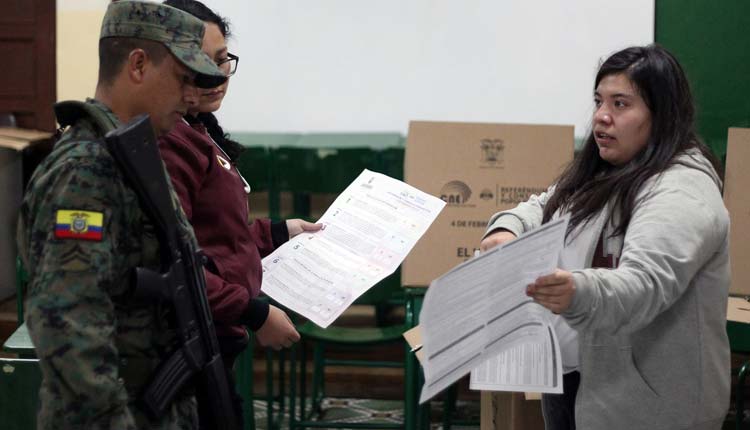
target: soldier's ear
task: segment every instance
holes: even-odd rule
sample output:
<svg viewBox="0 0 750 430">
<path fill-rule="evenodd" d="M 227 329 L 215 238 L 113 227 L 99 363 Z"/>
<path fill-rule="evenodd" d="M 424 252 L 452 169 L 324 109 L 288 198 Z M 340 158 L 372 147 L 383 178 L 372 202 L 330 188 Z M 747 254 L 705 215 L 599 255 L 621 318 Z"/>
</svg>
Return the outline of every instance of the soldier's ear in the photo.
<svg viewBox="0 0 750 430">
<path fill-rule="evenodd" d="M 137 48 L 130 52 L 125 66 L 127 74 L 130 80 L 135 83 L 139 83 L 143 82 L 146 65 L 148 57 L 146 53 L 143 49 Z"/>
</svg>

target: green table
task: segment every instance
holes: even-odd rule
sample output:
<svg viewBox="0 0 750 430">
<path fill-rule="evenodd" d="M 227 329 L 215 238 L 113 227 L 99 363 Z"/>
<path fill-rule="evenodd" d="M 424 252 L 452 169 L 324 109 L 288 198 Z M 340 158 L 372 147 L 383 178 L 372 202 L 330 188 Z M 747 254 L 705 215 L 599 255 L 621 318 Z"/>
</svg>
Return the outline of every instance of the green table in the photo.
<svg viewBox="0 0 750 430">
<path fill-rule="evenodd" d="M 39 394 L 42 378 L 38 360 L 34 359 L 6 358 L 0 358 L 0 421 L 4 430 L 24 430 L 36 428 L 36 414 L 39 407 Z"/>
</svg>

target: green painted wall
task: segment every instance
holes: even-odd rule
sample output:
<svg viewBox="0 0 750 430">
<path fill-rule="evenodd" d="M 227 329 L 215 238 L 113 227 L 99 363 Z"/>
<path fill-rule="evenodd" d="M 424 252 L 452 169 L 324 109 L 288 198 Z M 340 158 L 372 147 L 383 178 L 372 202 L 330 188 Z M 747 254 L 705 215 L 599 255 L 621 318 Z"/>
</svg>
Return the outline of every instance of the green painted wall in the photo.
<svg viewBox="0 0 750 430">
<path fill-rule="evenodd" d="M 690 80 L 697 107 L 698 132 L 715 153 L 723 158 L 726 152 L 727 128 L 732 127 L 750 127 L 750 0 L 656 0 L 655 40 L 671 51 L 682 64 Z"/>
</svg>

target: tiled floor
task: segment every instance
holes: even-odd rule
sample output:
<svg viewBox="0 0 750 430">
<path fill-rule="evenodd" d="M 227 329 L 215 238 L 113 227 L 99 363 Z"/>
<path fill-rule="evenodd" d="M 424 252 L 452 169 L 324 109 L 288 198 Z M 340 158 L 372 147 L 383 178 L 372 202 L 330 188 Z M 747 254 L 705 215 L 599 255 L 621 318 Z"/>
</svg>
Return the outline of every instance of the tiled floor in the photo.
<svg viewBox="0 0 750 430">
<path fill-rule="evenodd" d="M 368 423 L 382 422 L 397 423 L 403 423 L 403 405 L 402 401 L 346 398 L 333 398 L 324 400 L 322 407 L 323 411 L 322 419 L 329 421 Z M 454 424 L 450 426 L 452 430 L 479 430 L 479 424 L 480 411 L 479 402 L 459 400 L 456 405 L 456 411 L 453 417 Z M 255 413 L 255 425 L 257 430 L 267 430 L 266 401 L 257 399 L 254 403 Z M 431 408 L 431 423 L 430 430 L 443 430 L 442 402 L 433 402 Z M 736 428 L 734 420 L 734 411 L 730 410 L 721 430 L 732 430 Z M 282 425 L 275 429 L 288 429 L 288 414 L 284 414 Z M 746 410 L 745 428 L 750 428 L 750 411 Z M 273 414 L 278 414 L 278 407 Z"/>
<path fill-rule="evenodd" d="M 403 402 L 392 400 L 358 399 L 351 398 L 332 398 L 324 400 L 322 407 L 323 413 L 321 419 L 326 421 L 339 422 L 374 423 L 403 423 Z M 476 425 L 455 425 L 450 428 L 457 430 L 466 429 L 477 429 L 479 420 L 479 406 L 478 402 L 459 401 L 456 406 L 455 421 L 476 423 Z M 256 430 L 267 430 L 266 402 L 262 400 L 255 400 L 254 405 Z M 431 430 L 442 430 L 442 403 L 435 403 L 432 407 Z M 284 414 L 280 429 L 288 428 L 288 415 Z"/>
</svg>

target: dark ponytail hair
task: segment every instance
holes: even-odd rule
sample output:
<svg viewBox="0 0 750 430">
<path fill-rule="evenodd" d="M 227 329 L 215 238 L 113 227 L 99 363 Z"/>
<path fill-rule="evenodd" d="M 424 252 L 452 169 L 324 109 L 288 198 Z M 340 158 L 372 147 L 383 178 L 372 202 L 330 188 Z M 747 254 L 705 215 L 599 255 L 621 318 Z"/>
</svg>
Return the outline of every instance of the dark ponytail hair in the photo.
<svg viewBox="0 0 750 430">
<path fill-rule="evenodd" d="M 185 116 L 186 121 L 192 125 L 199 123 L 203 125 L 210 136 L 229 157 L 232 161 L 236 161 L 245 149 L 240 143 L 231 139 L 229 134 L 225 133 L 219 124 L 218 120 L 214 114 L 210 112 L 201 112 L 195 117 L 188 115 Z"/>
<path fill-rule="evenodd" d="M 651 112 L 651 133 L 643 150 L 625 165 L 613 166 L 601 158 L 591 129 L 581 151 L 557 180 L 555 190 L 543 210 L 543 222 L 547 222 L 558 209 L 563 209 L 571 213 L 570 231 L 592 219 L 611 200 L 613 204 L 611 210 L 617 213 L 614 235 L 625 234 L 635 206 L 635 199 L 641 187 L 649 178 L 660 174 L 675 163 L 678 156 L 693 148 L 697 149 L 710 161 L 718 174 L 721 167 L 716 158 L 700 140 L 695 130 L 694 121 L 695 110 L 688 81 L 682 68 L 674 56 L 661 46 L 654 44 L 643 47 L 631 47 L 611 55 L 600 67 L 595 80 L 594 91 L 598 86 L 601 80 L 609 75 L 626 74 Z"/>
<path fill-rule="evenodd" d="M 244 148 L 241 144 L 231 139 L 228 133 L 224 132 L 215 115 L 210 112 L 201 112 L 195 117 L 188 115 L 185 116 L 186 121 L 192 125 L 198 122 L 205 126 L 209 135 L 230 158 L 233 162 L 239 158 Z M 198 0 L 166 0 L 164 4 L 181 10 L 188 13 L 205 22 L 216 24 L 224 37 L 228 38 L 231 34 L 228 21 L 214 12 Z"/>
</svg>

